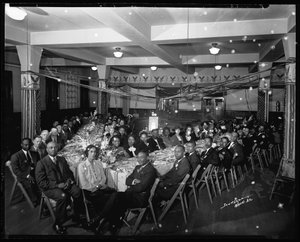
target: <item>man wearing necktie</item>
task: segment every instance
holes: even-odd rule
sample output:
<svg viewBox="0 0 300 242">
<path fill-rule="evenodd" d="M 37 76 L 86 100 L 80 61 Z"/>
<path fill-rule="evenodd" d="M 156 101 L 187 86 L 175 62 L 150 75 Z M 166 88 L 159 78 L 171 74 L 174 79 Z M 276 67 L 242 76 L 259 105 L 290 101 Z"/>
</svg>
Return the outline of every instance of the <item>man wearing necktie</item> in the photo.
<svg viewBox="0 0 300 242">
<path fill-rule="evenodd" d="M 231 152 L 233 154 L 232 165 L 241 165 L 244 161 L 244 157 L 243 146 L 237 142 L 239 135 L 237 132 L 232 132 L 231 137 L 231 142 L 228 148 Z"/>
<path fill-rule="evenodd" d="M 140 151 L 137 156 L 139 165 L 136 166 L 132 173 L 128 176 L 126 180 L 126 184 L 128 187 L 125 192 L 118 192 L 116 198 L 115 203 L 112 209 L 112 214 L 109 227 L 111 234 L 115 234 L 121 222 L 120 217 L 124 216 L 125 211 L 129 208 L 140 208 L 148 206 L 148 200 L 150 195 L 150 191 L 157 175 L 157 171 L 148 160 L 148 152 L 144 151 Z"/>
<path fill-rule="evenodd" d="M 206 137 L 205 140 L 206 151 L 203 151 L 200 156 L 200 158 L 202 162 L 202 167 L 206 167 L 210 164 L 217 166 L 221 165 L 220 164 L 220 160 L 218 154 L 214 148 L 212 146 L 212 141 L 213 141 L 211 137 Z"/>
<path fill-rule="evenodd" d="M 190 165 L 187 159 L 184 155 L 185 154 L 185 150 L 184 146 L 180 145 L 178 145 L 175 149 L 175 156 L 176 160 L 171 170 L 161 177 L 158 185 L 156 194 L 157 196 L 153 199 L 154 206 L 156 205 L 163 200 L 167 200 L 171 199 L 171 198 L 177 189 L 180 183 L 184 178 L 187 174 L 191 173 L 191 170 Z"/>
<path fill-rule="evenodd" d="M 147 141 L 149 144 L 149 149 L 150 149 L 149 151 L 150 153 L 156 150 L 161 150 L 166 148 L 166 147 L 162 139 L 163 138 L 160 138 L 158 133 L 158 129 L 153 129 L 151 133 L 152 133 L 152 137 L 147 140 Z"/>
<path fill-rule="evenodd" d="M 37 152 L 31 151 L 30 152 L 31 145 L 32 143 L 30 138 L 24 138 L 21 143 L 21 145 L 22 149 L 11 156 L 11 163 L 12 169 L 14 173 L 17 177 L 18 182 L 22 184 L 28 195 L 32 201 L 35 207 L 38 206 L 38 202 L 39 192 L 37 186 L 36 187 L 35 177 L 34 173 L 36 164 L 39 159 L 39 155 Z"/>
<path fill-rule="evenodd" d="M 187 158 L 189 162 L 191 167 L 192 167 L 192 173 L 195 170 L 198 165 L 199 164 L 201 163 L 200 159 L 195 149 L 196 145 L 195 141 L 193 140 L 190 141 L 186 143 L 187 151 Z"/>
<path fill-rule="evenodd" d="M 38 186 L 44 193 L 48 197 L 56 201 L 56 206 L 55 215 L 56 219 L 53 228 L 58 234 L 66 234 L 66 229 L 62 225 L 64 221 L 67 217 L 67 212 L 66 208 L 71 196 L 73 199 L 74 208 L 73 215 L 73 219 L 79 222 L 79 212 L 83 211 L 83 200 L 81 191 L 79 187 L 75 184 L 74 180 L 74 176 L 67 163 L 66 159 L 57 155 L 58 150 L 56 142 L 49 142 L 47 145 L 47 149 L 48 155 L 38 162 L 35 173 Z"/>
<path fill-rule="evenodd" d="M 43 148 L 42 145 L 42 137 L 40 135 L 36 135 L 33 139 L 33 146 L 31 147 L 31 151 L 34 151 L 39 153 L 39 155 L 40 159 L 39 160 L 45 157 L 47 155 L 46 148 Z"/>
</svg>

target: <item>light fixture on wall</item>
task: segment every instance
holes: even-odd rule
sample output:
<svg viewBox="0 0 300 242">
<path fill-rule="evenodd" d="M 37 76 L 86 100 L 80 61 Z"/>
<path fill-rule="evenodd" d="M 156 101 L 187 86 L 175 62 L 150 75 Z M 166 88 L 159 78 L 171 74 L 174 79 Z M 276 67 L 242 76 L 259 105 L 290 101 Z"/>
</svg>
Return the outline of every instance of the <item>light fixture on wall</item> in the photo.
<svg viewBox="0 0 300 242">
<path fill-rule="evenodd" d="M 5 13 L 11 18 L 15 20 L 24 20 L 27 15 L 27 12 L 24 10 L 17 7 L 10 7 L 10 5 L 9 4 L 5 4 Z"/>
<path fill-rule="evenodd" d="M 157 67 L 156 66 L 152 66 L 149 68 L 153 71 L 156 71 L 157 69 Z"/>
<path fill-rule="evenodd" d="M 220 65 L 216 65 L 214 68 L 217 70 L 221 70 L 222 68 L 222 66 Z"/>
<path fill-rule="evenodd" d="M 113 53 L 116 58 L 121 58 L 123 54 L 123 52 L 121 52 L 121 48 L 119 47 L 114 48 L 117 50 L 114 52 Z"/>
<path fill-rule="evenodd" d="M 98 70 L 97 69 L 97 66 L 93 66 L 90 68 L 94 71 Z"/>
<path fill-rule="evenodd" d="M 209 50 L 211 54 L 215 55 L 219 53 L 220 49 L 218 48 L 217 47 L 218 44 L 216 43 L 212 43 L 213 48 L 212 46 Z"/>
</svg>

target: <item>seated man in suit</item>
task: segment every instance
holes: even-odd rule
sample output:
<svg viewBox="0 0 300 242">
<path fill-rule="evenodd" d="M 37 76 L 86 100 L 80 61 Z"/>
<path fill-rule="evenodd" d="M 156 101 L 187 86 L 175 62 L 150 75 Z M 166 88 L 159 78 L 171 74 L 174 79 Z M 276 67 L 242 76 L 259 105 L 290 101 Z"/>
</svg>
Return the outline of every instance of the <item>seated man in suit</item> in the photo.
<svg viewBox="0 0 300 242">
<path fill-rule="evenodd" d="M 58 124 L 56 127 L 56 128 L 58 132 L 58 136 L 62 139 L 63 143 L 64 144 L 68 143 L 67 142 L 68 135 L 66 134 L 62 128 L 62 125 Z"/>
<path fill-rule="evenodd" d="M 58 145 L 57 146 L 59 152 L 64 146 L 64 144 L 63 139 L 59 136 L 58 131 L 56 128 L 52 128 L 50 132 L 46 141 L 47 145 L 50 142 L 54 142 Z"/>
<path fill-rule="evenodd" d="M 265 129 L 264 125 L 260 125 L 258 129 L 257 142 L 257 147 L 261 149 L 268 149 L 269 143 L 268 137 L 266 133 L 265 134 Z"/>
<path fill-rule="evenodd" d="M 150 191 L 157 175 L 157 171 L 147 159 L 148 153 L 144 151 L 140 151 L 138 154 L 138 161 L 139 165 L 136 166 L 132 173 L 128 176 L 126 180 L 126 185 L 130 187 L 124 192 L 117 192 L 116 199 L 114 205 L 112 209 L 112 215 L 110 220 L 109 229 L 112 234 L 116 234 L 118 228 L 126 210 L 129 208 L 142 208 L 148 206 L 148 200 L 150 195 Z"/>
<path fill-rule="evenodd" d="M 220 165 L 220 161 L 219 156 L 217 152 L 212 146 L 212 138 L 208 136 L 208 137 L 205 138 L 205 145 L 207 149 L 201 153 L 200 157 L 202 165 L 202 167 L 206 167 L 210 164 L 215 165 L 213 166 L 218 166 Z"/>
<path fill-rule="evenodd" d="M 22 149 L 11 156 L 11 164 L 13 172 L 17 177 L 18 182 L 20 182 L 23 186 L 35 207 L 38 206 L 39 191 L 35 179 L 35 169 L 37 162 L 41 159 L 38 153 L 30 150 L 31 146 L 31 138 L 23 138 L 21 144 Z"/>
<path fill-rule="evenodd" d="M 223 165 L 225 169 L 229 169 L 231 168 L 231 164 L 233 156 L 233 155 L 229 149 L 228 151 L 228 147 L 230 143 L 228 138 L 225 136 L 223 137 L 222 137 L 220 146 L 217 151 L 222 165 Z"/>
<path fill-rule="evenodd" d="M 52 199 L 56 201 L 56 205 L 55 214 L 56 219 L 53 225 L 55 232 L 59 234 L 66 234 L 66 229 L 62 225 L 64 221 L 67 217 L 67 203 L 71 195 L 73 199 L 74 209 L 74 214 L 73 218 L 77 223 L 79 220 L 79 211 L 82 211 L 83 207 L 83 200 L 81 191 L 79 187 L 75 185 L 74 176 L 72 172 L 69 167 L 65 158 L 57 156 L 58 150 L 57 144 L 51 141 L 47 145 L 47 149 L 48 155 L 38 162 L 36 168 L 35 174 L 38 187 L 42 190 L 47 197 Z"/>
<path fill-rule="evenodd" d="M 49 135 L 49 131 L 47 130 L 42 130 L 40 135 L 42 138 L 41 148 L 46 150 L 47 148 L 47 143 L 46 141 Z"/>
<path fill-rule="evenodd" d="M 46 148 L 45 150 L 42 146 L 42 137 L 38 135 L 36 135 L 33 139 L 33 146 L 31 147 L 31 151 L 34 151 L 39 153 L 39 158 L 40 156 L 39 160 L 43 158 L 47 155 Z"/>
<path fill-rule="evenodd" d="M 177 189 L 180 183 L 184 178 L 187 174 L 189 174 L 191 170 L 190 165 L 187 159 L 184 155 L 185 154 L 185 150 L 184 146 L 180 145 L 178 145 L 175 149 L 175 153 L 176 161 L 175 161 L 171 170 L 161 177 L 160 176 L 160 181 L 158 185 L 156 193 L 156 197 L 154 197 L 153 202 L 154 206 L 158 206 L 160 201 L 164 200 L 168 200 L 171 199 L 171 198 Z"/>
<path fill-rule="evenodd" d="M 248 127 L 244 127 L 243 130 L 244 137 L 242 138 L 244 147 L 244 155 L 245 157 L 249 157 L 253 150 L 252 149 L 254 145 L 254 141 L 252 137 L 249 132 L 249 128 Z"/>
<path fill-rule="evenodd" d="M 228 148 L 231 152 L 233 154 L 232 165 L 239 165 L 243 164 L 244 160 L 244 157 L 243 146 L 237 142 L 239 136 L 237 132 L 232 132 L 231 137 L 231 142 Z"/>
<path fill-rule="evenodd" d="M 156 150 L 161 150 L 166 148 L 166 147 L 162 139 L 163 138 L 160 138 L 158 133 L 158 129 L 153 129 L 151 133 L 152 133 L 152 137 L 147 140 L 148 144 L 149 142 L 149 146 L 150 150 L 149 151 L 150 153 Z"/>
<path fill-rule="evenodd" d="M 187 151 L 187 158 L 192 169 L 192 173 L 195 170 L 198 165 L 198 164 L 202 163 L 200 161 L 200 159 L 195 149 L 196 145 L 195 141 L 192 140 L 186 143 Z"/>
</svg>

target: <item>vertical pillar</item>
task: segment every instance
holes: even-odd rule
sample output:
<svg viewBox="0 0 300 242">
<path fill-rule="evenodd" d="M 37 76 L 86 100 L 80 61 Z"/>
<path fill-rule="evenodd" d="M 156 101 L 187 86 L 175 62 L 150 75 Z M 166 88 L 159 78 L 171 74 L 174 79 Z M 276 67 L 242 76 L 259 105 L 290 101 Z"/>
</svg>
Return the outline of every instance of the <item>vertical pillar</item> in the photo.
<svg viewBox="0 0 300 242">
<path fill-rule="evenodd" d="M 268 91 L 270 90 L 270 84 L 271 70 L 266 71 L 264 71 L 272 67 L 272 63 L 270 62 L 262 62 L 264 63 L 259 63 L 259 71 L 263 71 L 265 72 L 260 73 L 260 79 L 258 91 L 258 100 L 257 117 L 260 122 L 268 122 L 269 112 L 269 95 Z"/>
<path fill-rule="evenodd" d="M 296 65 L 294 62 L 296 54 L 296 46 L 295 33 L 289 33 L 283 41 L 285 56 L 286 61 L 291 61 L 292 63 L 286 64 L 285 89 L 285 98 L 284 102 L 285 104 L 284 111 L 285 115 L 284 116 L 284 150 L 283 155 L 286 159 L 290 159 L 295 160 L 295 139 L 296 131 L 295 133 L 296 115 L 296 102 L 295 104 L 296 96 L 296 89 L 295 85 L 296 73 L 295 74 Z"/>
<path fill-rule="evenodd" d="M 128 113 L 129 115 L 130 101 L 130 97 L 124 96 L 121 98 L 123 99 L 122 114 L 126 116 Z M 127 85 L 126 84 L 123 88 L 123 90 L 127 92 L 128 91 L 130 91 L 130 87 Z"/>
<path fill-rule="evenodd" d="M 110 66 L 102 65 L 97 65 L 98 77 L 100 79 L 99 83 L 99 87 L 103 88 L 107 88 L 107 82 L 110 70 Z M 101 114 L 102 114 L 106 115 L 108 111 L 108 97 L 107 92 L 103 92 L 99 91 L 98 94 L 97 112 Z"/>
<path fill-rule="evenodd" d="M 22 124 L 21 126 L 22 138 L 27 137 L 33 138 L 36 133 L 40 133 L 41 129 L 41 106 L 40 83 L 39 77 L 34 73 L 39 73 L 39 69 L 42 51 L 41 47 L 26 45 L 17 46 L 17 50 L 19 58 L 21 65 L 21 116 Z"/>
</svg>

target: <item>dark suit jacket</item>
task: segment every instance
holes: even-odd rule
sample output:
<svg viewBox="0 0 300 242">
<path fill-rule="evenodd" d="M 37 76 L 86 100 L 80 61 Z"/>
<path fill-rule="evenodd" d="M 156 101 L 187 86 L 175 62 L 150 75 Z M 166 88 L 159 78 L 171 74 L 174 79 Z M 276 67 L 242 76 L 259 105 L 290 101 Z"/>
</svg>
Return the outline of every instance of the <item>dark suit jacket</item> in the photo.
<svg viewBox="0 0 300 242">
<path fill-rule="evenodd" d="M 134 153 L 136 157 L 137 156 L 137 152 L 136 154 L 137 149 L 136 145 L 134 145 L 132 146 L 136 148 L 136 152 L 135 150 L 133 155 L 133 151 L 132 153 L 129 149 L 130 148 L 128 144 L 127 144 L 123 146 L 125 151 L 129 154 L 130 157 L 134 157 Z"/>
<path fill-rule="evenodd" d="M 68 139 L 68 134 L 63 131 L 60 133 L 59 132 L 59 137 L 63 140 L 63 144 L 67 144 L 66 143 Z"/>
<path fill-rule="evenodd" d="M 208 152 L 209 153 L 205 154 L 206 152 L 207 151 L 203 151 L 200 156 L 200 159 L 202 159 L 202 165 L 203 167 L 207 167 L 210 164 L 217 166 L 221 165 L 220 164 L 220 160 L 217 152 L 215 149 L 211 147 Z"/>
<path fill-rule="evenodd" d="M 251 137 L 245 137 L 244 139 L 243 137 L 244 151 L 244 156 L 246 157 L 250 156 L 250 155 L 252 152 L 252 148 L 254 144 L 254 139 Z"/>
<path fill-rule="evenodd" d="M 171 138 L 171 142 L 173 146 L 174 146 L 178 145 L 183 144 L 184 140 L 183 142 L 183 138 L 181 135 L 182 143 L 180 141 L 177 137 L 175 133 Z"/>
<path fill-rule="evenodd" d="M 60 168 L 61 173 L 62 173 L 63 178 L 60 182 L 58 172 L 56 166 L 48 155 L 38 162 L 36 167 L 35 174 L 38 187 L 44 191 L 51 190 L 49 189 L 54 189 L 56 185 L 62 182 L 66 182 L 68 178 L 69 178 L 74 181 L 74 177 L 73 173 L 70 169 L 65 158 L 63 157 L 56 156 L 57 158 L 57 162 Z"/>
<path fill-rule="evenodd" d="M 32 171 L 30 163 L 28 162 L 24 153 L 22 150 L 20 150 L 12 155 L 11 158 L 11 163 L 12 169 L 14 173 L 17 177 L 18 181 L 19 181 L 27 180 L 27 177 L 29 174 L 34 177 L 34 168 Z M 36 167 L 37 163 L 40 159 L 38 152 L 30 151 L 29 150 L 33 164 L 32 165 L 33 168 Z"/>
<path fill-rule="evenodd" d="M 188 156 L 187 158 L 192 169 L 192 173 L 195 170 L 198 165 L 199 164 L 201 163 L 200 159 L 195 150 L 193 154 Z"/>
<path fill-rule="evenodd" d="M 218 154 L 222 154 L 224 158 L 223 159 L 223 160 L 220 159 L 221 164 L 227 169 L 230 169 L 231 167 L 233 155 L 229 149 L 228 151 L 228 147 L 223 147 L 225 148 L 221 148 L 217 150 Z"/>
<path fill-rule="evenodd" d="M 61 150 L 64 146 L 64 142 L 62 138 L 61 138 L 58 134 L 57 139 L 58 150 Z M 48 144 L 50 142 L 55 140 L 52 140 L 52 136 L 51 135 L 47 138 L 46 143 Z"/>
<path fill-rule="evenodd" d="M 143 150 L 148 152 L 148 153 L 152 152 L 150 150 L 150 144 L 148 147 L 143 141 L 139 141 L 136 145 L 136 149 L 137 148 L 135 153 L 137 154 L 141 151 Z"/>
<path fill-rule="evenodd" d="M 137 165 L 132 173 L 127 177 L 126 181 L 126 185 L 130 187 L 125 191 L 128 192 L 132 192 L 134 193 L 134 197 L 138 200 L 140 204 L 146 206 L 150 195 L 150 191 L 157 175 L 157 171 L 156 170 L 152 165 L 151 163 L 148 163 L 139 173 L 138 170 L 141 166 L 142 165 Z M 141 182 L 135 185 L 131 185 L 134 179 L 139 179 Z"/>
<path fill-rule="evenodd" d="M 147 140 L 147 141 L 149 144 L 150 152 L 152 152 L 156 150 L 159 150 L 159 148 L 155 140 L 152 137 Z M 163 142 L 162 138 L 159 138 L 158 136 L 157 140 L 160 147 L 160 149 L 165 149 L 166 147 L 164 143 Z"/>
<path fill-rule="evenodd" d="M 190 165 L 186 157 L 184 157 L 176 166 L 176 161 L 170 171 L 165 174 L 161 179 L 162 179 L 157 189 L 157 194 L 162 197 L 162 198 L 167 200 L 170 199 L 178 187 L 179 183 L 183 180 L 187 173 L 188 174 L 189 174 L 191 170 Z"/>
<path fill-rule="evenodd" d="M 183 140 L 183 142 L 184 144 L 192 140 L 194 140 L 196 142 L 197 139 L 195 138 L 197 138 L 193 132 L 190 137 L 192 138 L 188 141 L 185 135 L 182 136 Z"/>
<path fill-rule="evenodd" d="M 39 156 L 39 160 L 43 158 L 47 155 L 47 153 L 46 149 L 42 148 L 39 147 L 36 151 L 35 148 L 32 146 L 30 150 L 34 152 L 38 152 Z"/>
<path fill-rule="evenodd" d="M 233 157 L 236 152 L 238 156 L 235 157 L 232 161 L 232 165 L 242 164 L 244 161 L 244 157 L 243 146 L 237 142 L 229 149 L 233 155 Z"/>
</svg>

